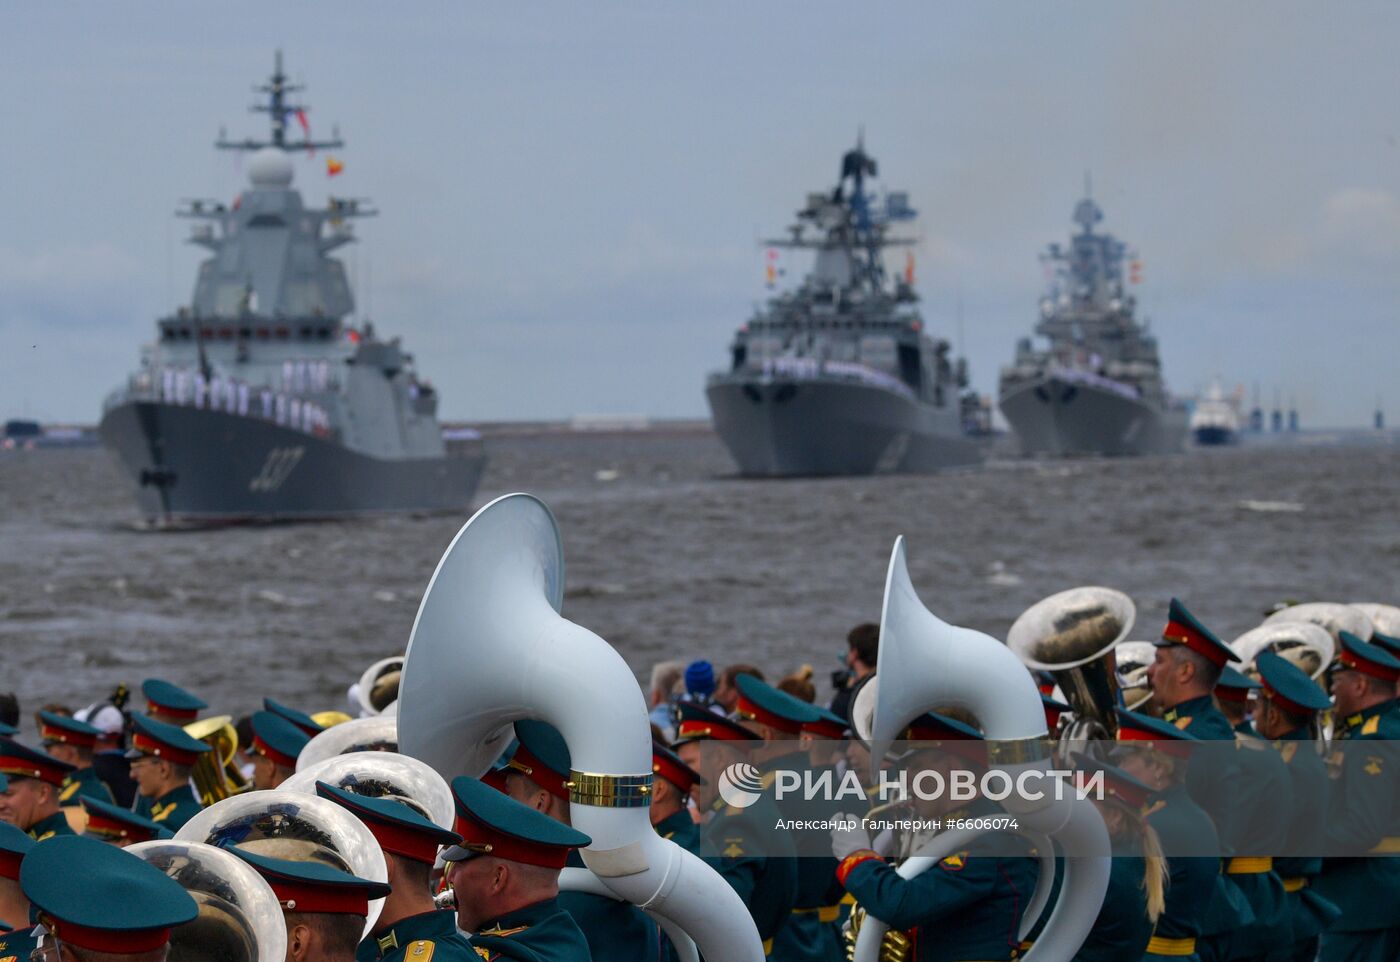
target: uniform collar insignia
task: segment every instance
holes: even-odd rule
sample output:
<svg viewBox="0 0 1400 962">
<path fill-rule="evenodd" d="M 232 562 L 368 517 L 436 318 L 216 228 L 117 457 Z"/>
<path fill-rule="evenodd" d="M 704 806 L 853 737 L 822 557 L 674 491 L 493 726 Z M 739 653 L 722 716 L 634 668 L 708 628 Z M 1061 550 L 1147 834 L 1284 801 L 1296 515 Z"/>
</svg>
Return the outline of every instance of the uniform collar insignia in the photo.
<svg viewBox="0 0 1400 962">
<path fill-rule="evenodd" d="M 395 932 L 391 930 L 388 934 L 377 939 L 378 946 L 381 957 L 386 952 L 390 950 L 399 948 L 399 946 Z"/>
</svg>

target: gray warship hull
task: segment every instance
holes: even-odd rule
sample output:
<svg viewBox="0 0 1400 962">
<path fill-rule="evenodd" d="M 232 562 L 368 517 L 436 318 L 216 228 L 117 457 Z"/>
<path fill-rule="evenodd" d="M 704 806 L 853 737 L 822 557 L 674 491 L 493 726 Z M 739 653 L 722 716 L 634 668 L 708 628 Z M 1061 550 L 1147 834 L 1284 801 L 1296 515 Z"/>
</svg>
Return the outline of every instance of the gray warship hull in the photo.
<svg viewBox="0 0 1400 962">
<path fill-rule="evenodd" d="M 1182 450 L 1187 431 L 1187 414 L 1180 410 L 1163 410 L 1136 398 L 1132 398 L 1089 384 L 1072 382 L 1051 376 L 1024 383 L 1001 394 L 1000 410 L 1015 433 L 1024 455 L 1134 455 L 1174 453 Z"/>
<path fill-rule="evenodd" d="M 722 375 L 711 379 L 706 392 L 716 432 L 746 477 L 866 475 L 880 473 L 926 473 L 981 461 L 983 446 L 963 435 L 955 412 L 936 409 L 877 386 L 822 379 L 757 379 Z"/>
<path fill-rule="evenodd" d="M 212 524 L 282 520 L 309 520 L 409 512 L 462 511 L 470 507 L 485 461 L 479 442 L 451 446 L 447 457 L 382 459 L 361 454 L 334 441 L 254 418 L 156 401 L 130 401 L 109 407 L 98 427 L 102 440 L 115 453 L 136 484 L 138 504 L 147 518 L 158 521 Z"/>
</svg>

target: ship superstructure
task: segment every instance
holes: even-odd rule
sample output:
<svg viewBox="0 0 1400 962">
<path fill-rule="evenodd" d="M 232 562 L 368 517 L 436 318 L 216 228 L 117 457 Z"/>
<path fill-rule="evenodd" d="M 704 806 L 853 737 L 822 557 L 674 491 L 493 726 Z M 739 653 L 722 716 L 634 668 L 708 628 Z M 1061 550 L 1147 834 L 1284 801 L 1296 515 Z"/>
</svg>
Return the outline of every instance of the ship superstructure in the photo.
<svg viewBox="0 0 1400 962">
<path fill-rule="evenodd" d="M 770 247 L 813 251 L 813 268 L 797 288 L 771 297 L 733 337 L 728 370 L 710 375 L 706 390 L 715 428 L 743 474 L 752 476 L 855 475 L 891 471 L 929 471 L 979 460 L 980 450 L 963 421 L 977 421 L 980 410 L 977 399 L 963 394 L 967 382 L 965 362 L 950 357 L 950 343 L 927 334 L 913 286 L 912 261 L 902 276 L 891 277 L 884 264 L 884 250 L 914 243 L 893 233 L 895 226 L 916 216 L 904 192 L 880 192 L 872 186 L 878 166 L 860 144 L 844 155 L 839 182 L 833 191 L 810 194 L 787 238 L 767 242 Z"/>
<path fill-rule="evenodd" d="M 132 475 L 143 513 L 155 520 L 225 521 L 299 519 L 388 512 L 463 509 L 469 505 L 484 463 L 480 442 L 471 436 L 446 439 L 437 418 L 438 395 L 418 374 L 398 338 L 380 339 L 370 322 L 348 323 L 355 305 L 343 266 L 331 253 L 354 240 L 353 221 L 376 213 L 365 200 L 331 197 L 323 207 L 308 207 L 294 185 L 293 153 L 342 148 L 340 137 L 311 140 L 305 106 L 287 100 L 299 87 L 287 83 L 278 53 L 274 75 L 259 89 L 268 99 L 252 108 L 270 115 L 270 139 L 218 140 L 217 147 L 247 153 L 248 187 L 229 204 L 211 200 L 189 200 L 177 213 L 195 222 L 189 241 L 210 252 L 198 270 L 191 302 L 157 322 L 157 340 L 143 349 L 140 367 L 105 402 L 100 435 Z M 307 136 L 291 140 L 287 127 L 296 117 Z"/>
<path fill-rule="evenodd" d="M 1042 256 L 1050 284 L 1040 303 L 1041 318 L 1034 331 L 1047 342 L 1039 347 L 1028 337 L 1018 343 L 1014 363 L 1000 372 L 999 408 L 1017 436 L 1022 452 L 1031 455 L 1124 455 L 1180 451 L 1186 434 L 1186 407 L 1169 395 L 1163 381 L 1156 337 L 1135 317 L 1136 301 L 1128 289 L 1125 273 L 1126 246 L 1111 235 L 1094 230 L 1104 213 L 1088 195 L 1075 206 L 1074 219 L 1080 229 L 1065 247 L 1053 242 Z"/>
</svg>

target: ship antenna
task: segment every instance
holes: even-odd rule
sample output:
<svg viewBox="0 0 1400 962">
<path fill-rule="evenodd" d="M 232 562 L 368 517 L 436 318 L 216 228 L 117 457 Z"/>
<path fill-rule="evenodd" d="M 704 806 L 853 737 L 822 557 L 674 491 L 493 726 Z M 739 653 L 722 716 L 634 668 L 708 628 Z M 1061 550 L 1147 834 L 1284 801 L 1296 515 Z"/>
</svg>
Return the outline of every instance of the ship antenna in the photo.
<svg viewBox="0 0 1400 962">
<path fill-rule="evenodd" d="M 304 118 L 311 108 L 303 104 L 288 101 L 287 95 L 304 89 L 304 85 L 288 83 L 288 78 L 283 71 L 282 52 L 279 48 L 275 52 L 274 71 L 267 83 L 253 87 L 253 92 L 266 95 L 266 103 L 255 103 L 250 108 L 251 112 L 268 114 L 271 126 L 270 140 L 263 141 L 247 138 L 241 141 L 229 141 L 222 128 L 215 147 L 225 150 L 250 151 L 270 146 L 286 151 L 325 149 L 337 149 L 344 146 L 337 129 L 330 140 L 315 141 L 308 136 L 296 141 L 288 141 L 286 134 L 287 119 L 293 116 Z"/>
</svg>

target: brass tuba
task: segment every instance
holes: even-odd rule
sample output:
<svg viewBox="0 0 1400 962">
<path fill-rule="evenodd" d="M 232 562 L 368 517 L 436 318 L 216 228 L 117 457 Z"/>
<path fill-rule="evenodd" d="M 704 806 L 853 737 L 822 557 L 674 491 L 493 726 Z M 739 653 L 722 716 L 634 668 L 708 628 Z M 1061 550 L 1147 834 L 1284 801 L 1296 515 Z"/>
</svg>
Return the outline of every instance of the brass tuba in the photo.
<svg viewBox="0 0 1400 962">
<path fill-rule="evenodd" d="M 1118 728 L 1114 711 L 1118 701 L 1118 680 L 1113 649 L 1127 637 L 1135 621 L 1135 606 L 1126 594 L 1106 587 L 1091 586 L 1069 589 L 1045 598 L 1023 613 L 1010 628 L 1006 644 L 1029 669 L 1052 671 L 1076 718 L 1065 731 L 1065 740 L 1072 743 L 1112 737 Z"/>
<path fill-rule="evenodd" d="M 1340 632 L 1344 630 L 1368 642 L 1374 632 L 1371 620 L 1363 610 L 1351 605 L 1329 602 L 1311 602 L 1285 607 L 1268 616 L 1264 624 L 1275 624 L 1281 622 L 1309 622 L 1326 629 L 1340 647 Z"/>
<path fill-rule="evenodd" d="M 1272 651 L 1287 659 L 1316 681 L 1333 661 L 1336 645 L 1330 633 L 1320 625 L 1309 621 L 1271 619 L 1236 638 L 1230 646 L 1240 658 L 1247 673 L 1257 677 L 1253 662 L 1261 651 Z"/>
<path fill-rule="evenodd" d="M 614 895 L 676 923 L 695 940 L 705 958 L 730 962 L 761 962 L 764 954 L 755 923 L 740 897 L 707 863 L 654 832 L 648 816 L 651 782 L 651 739 L 645 698 L 624 659 L 598 635 L 560 616 L 564 593 L 564 562 L 558 526 L 545 504 L 530 495 L 514 494 L 496 499 L 477 512 L 459 532 L 438 564 L 418 610 L 406 656 L 397 711 L 400 751 L 427 762 L 445 778 L 483 774 L 503 751 L 517 719 L 536 717 L 555 725 L 568 745 L 575 770 L 570 775 L 571 824 L 593 840 L 580 854 L 586 865 Z"/>
<path fill-rule="evenodd" d="M 397 700 L 404 661 L 404 657 L 400 655 L 379 660 L 369 666 L 359 679 L 355 691 L 360 710 L 360 717 L 371 717 L 386 713 Z"/>
<path fill-rule="evenodd" d="M 154 866 L 178 883 L 196 901 L 200 914 L 192 921 L 176 927 L 171 933 L 168 962 L 283 962 L 287 947 L 287 936 L 281 904 L 268 883 L 249 865 L 225 850 L 204 843 L 169 840 L 142 841 L 125 850 Z"/>
<path fill-rule="evenodd" d="M 324 760 L 347 753 L 370 751 L 398 751 L 397 720 L 393 715 L 378 715 L 373 717 L 354 719 L 332 727 L 313 736 L 298 756 L 296 770 L 300 772 Z"/>
<path fill-rule="evenodd" d="M 1377 603 L 1350 603 L 1348 606 L 1359 610 L 1369 618 L 1372 624 L 1374 632 L 1391 637 L 1400 637 L 1400 609 L 1393 605 Z"/>
<path fill-rule="evenodd" d="M 238 737 L 230 715 L 221 715 L 198 720 L 184 726 L 184 731 L 191 736 L 210 745 L 212 750 L 200 754 L 193 768 L 191 776 L 202 805 L 206 807 L 247 790 L 251 786 L 236 763 L 236 752 L 238 748 Z"/>
</svg>

